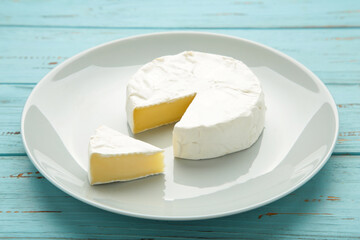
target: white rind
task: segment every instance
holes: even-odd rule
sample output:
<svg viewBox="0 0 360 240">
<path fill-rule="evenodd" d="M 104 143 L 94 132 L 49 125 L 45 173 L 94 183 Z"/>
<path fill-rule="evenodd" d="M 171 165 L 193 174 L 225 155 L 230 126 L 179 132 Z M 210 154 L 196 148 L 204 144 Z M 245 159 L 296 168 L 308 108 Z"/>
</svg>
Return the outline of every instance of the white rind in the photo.
<svg viewBox="0 0 360 240">
<path fill-rule="evenodd" d="M 103 125 L 97 128 L 94 135 L 90 137 L 89 148 L 89 159 L 91 159 L 91 155 L 96 153 L 101 155 L 104 157 L 120 156 L 132 154 L 153 154 L 163 152 L 163 150 L 159 148 L 142 141 L 135 139 L 121 133 L 106 126 Z M 89 165 L 88 175 L 90 183 L 92 182 L 90 171 L 90 163 Z M 104 183 L 117 182 L 117 180 L 115 181 L 104 182 Z M 133 178 L 135 179 L 123 180 L 126 181 L 133 180 L 139 178 Z M 96 183 L 92 185 L 103 184 L 101 183 Z M 150 174 L 149 176 L 155 174 Z M 141 178 L 147 176 L 142 176 Z"/>
<path fill-rule="evenodd" d="M 173 131 L 173 148 L 174 156 L 181 158 L 191 159 L 193 160 L 210 158 L 214 158 L 245 149 L 254 144 L 259 137 L 263 129 L 265 117 L 265 111 L 260 110 L 262 108 L 254 107 L 247 116 L 243 116 L 231 119 L 228 121 L 220 123 L 210 126 L 180 127 L 176 124 Z"/>
<path fill-rule="evenodd" d="M 163 150 L 159 148 L 145 142 L 135 139 L 103 125 L 96 129 L 96 134 L 90 137 L 89 155 L 96 153 L 100 154 L 104 156 L 124 155 L 129 154 L 139 154 L 137 153 L 146 154 L 153 154 L 159 152 L 163 152 Z"/>
<path fill-rule="evenodd" d="M 242 62 L 232 58 L 218 55 L 198 52 L 187 51 L 176 55 L 160 57 L 145 65 L 137 71 L 127 85 L 127 99 L 126 108 L 129 126 L 133 129 L 133 112 L 135 108 L 146 107 L 170 101 L 195 94 L 196 96 L 179 122 L 174 126 L 173 139 L 174 157 L 193 159 L 213 158 L 250 147 L 258 138 L 263 130 L 266 110 L 263 91 L 260 82 L 250 69 Z"/>
<path fill-rule="evenodd" d="M 121 182 L 127 182 L 140 179 L 155 175 L 164 174 L 161 172 L 159 173 L 157 173 L 145 175 L 140 177 L 131 179 L 123 180 L 118 180 L 103 182 L 97 182 L 90 185 L 98 185 L 110 183 Z M 90 184 L 92 180 L 90 174 L 89 175 L 88 173 Z"/>
</svg>

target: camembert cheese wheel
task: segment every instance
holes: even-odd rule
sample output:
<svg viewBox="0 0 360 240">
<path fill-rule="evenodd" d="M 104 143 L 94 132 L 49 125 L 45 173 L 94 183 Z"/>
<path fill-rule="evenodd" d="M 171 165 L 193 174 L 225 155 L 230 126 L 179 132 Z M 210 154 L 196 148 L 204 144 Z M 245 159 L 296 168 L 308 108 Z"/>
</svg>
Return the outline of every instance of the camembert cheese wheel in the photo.
<svg viewBox="0 0 360 240">
<path fill-rule="evenodd" d="M 176 122 L 173 132 L 173 150 L 175 157 L 195 159 L 213 158 L 248 148 L 258 139 L 264 127 L 265 115 L 266 110 L 263 91 L 259 80 L 249 68 L 242 62 L 233 58 L 219 55 L 191 51 L 187 51 L 176 55 L 160 57 L 146 64 L 137 71 L 128 83 L 126 107 L 128 123 L 134 134 L 169 123 Z"/>
</svg>

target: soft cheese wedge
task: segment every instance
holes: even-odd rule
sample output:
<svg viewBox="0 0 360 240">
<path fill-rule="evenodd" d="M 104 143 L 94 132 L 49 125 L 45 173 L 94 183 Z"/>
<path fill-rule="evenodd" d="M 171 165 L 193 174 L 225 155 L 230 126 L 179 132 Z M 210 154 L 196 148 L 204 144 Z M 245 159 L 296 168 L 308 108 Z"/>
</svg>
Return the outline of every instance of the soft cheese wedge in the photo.
<svg viewBox="0 0 360 240">
<path fill-rule="evenodd" d="M 122 181 L 126 181 L 144 177 L 151 175 L 162 173 L 164 168 L 164 159 L 163 150 L 147 143 L 143 142 L 122 134 L 106 126 L 101 126 L 96 130 L 96 134 L 90 138 L 89 151 L 89 180 L 91 185 Z"/>
<path fill-rule="evenodd" d="M 248 148 L 258 139 L 264 127 L 265 114 L 266 110 L 263 91 L 260 82 L 251 70 L 242 62 L 233 58 L 219 55 L 191 51 L 187 51 L 176 55 L 160 57 L 145 65 L 138 70 L 130 80 L 127 87 L 127 100 L 126 107 L 129 126 L 136 133 L 173 122 L 180 121 L 175 124 L 173 132 L 173 150 L 175 157 L 194 159 L 212 158 Z"/>
</svg>

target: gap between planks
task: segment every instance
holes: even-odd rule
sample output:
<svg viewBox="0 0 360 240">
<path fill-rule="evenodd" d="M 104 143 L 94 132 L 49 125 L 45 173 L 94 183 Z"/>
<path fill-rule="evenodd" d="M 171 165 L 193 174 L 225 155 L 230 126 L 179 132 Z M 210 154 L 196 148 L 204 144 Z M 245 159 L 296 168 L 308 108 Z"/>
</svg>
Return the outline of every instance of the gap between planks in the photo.
<svg viewBox="0 0 360 240">
<path fill-rule="evenodd" d="M 147 30 L 202 30 L 278 30 L 301 29 L 356 29 L 360 29 L 360 25 L 351 26 L 349 25 L 329 25 L 321 26 L 323 25 L 305 26 L 294 26 L 272 27 L 195 27 L 197 26 L 187 27 L 128 27 L 124 26 L 120 27 L 95 26 L 75 26 L 53 25 L 12 25 L 0 24 L 0 28 L 1 27 L 11 28 L 9 27 L 18 28 L 53 28 L 76 29 L 121 29 L 128 30 L 132 29 Z"/>
<path fill-rule="evenodd" d="M 27 156 L 27 154 L 25 153 L 0 153 L 0 157 L 14 157 L 23 156 Z"/>
</svg>

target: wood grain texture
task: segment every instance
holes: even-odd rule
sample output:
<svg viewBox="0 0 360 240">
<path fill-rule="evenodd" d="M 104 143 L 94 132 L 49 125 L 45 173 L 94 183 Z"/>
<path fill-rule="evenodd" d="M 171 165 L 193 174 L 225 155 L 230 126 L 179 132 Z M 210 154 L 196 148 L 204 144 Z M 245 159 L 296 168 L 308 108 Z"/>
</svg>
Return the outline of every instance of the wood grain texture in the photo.
<svg viewBox="0 0 360 240">
<path fill-rule="evenodd" d="M 24 1 L 2 0 L 0 11 L 0 25 L 77 27 L 123 27 L 156 28 L 160 27 L 171 28 L 298 28 L 360 27 L 360 2 L 350 0 L 334 1 L 330 2 L 326 0 L 308 1 L 298 0 L 294 1 L 280 0 L 228 0 L 218 1 L 214 0 L 202 1 L 174 1 L 158 0 L 148 1 L 144 0 L 136 1 L 115 1 L 111 0 L 101 1 L 92 0 L 88 1 L 84 0 L 78 1 L 65 0 L 37 1 Z"/>
<path fill-rule="evenodd" d="M 25 149 L 24 149 L 21 137 L 20 128 L 21 115 L 23 107 L 26 101 L 27 97 L 31 92 L 34 86 L 35 85 L 17 85 L 13 86 L 3 85 L 0 84 L 0 155 L 11 154 L 18 154 L 25 155 Z"/>
<path fill-rule="evenodd" d="M 360 118 L 359 120 L 360 112 L 360 84 L 347 84 L 343 85 L 333 84 L 327 84 L 328 89 L 334 98 L 338 108 L 340 122 L 340 126 L 337 144 L 334 150 L 335 153 L 345 153 L 360 154 Z"/>
<path fill-rule="evenodd" d="M 353 191 L 360 183 L 360 156 L 333 156 L 318 175 L 299 189 L 286 197 L 271 204 L 249 212 L 212 220 L 175 222 L 146 220 L 123 216 L 107 212 L 90 206 L 72 198 L 59 190 L 38 174 L 28 158 L 24 157 L 0 157 L 0 186 L 7 186 L 1 188 L 0 201 L 0 238 L 13 237 L 24 239 L 28 237 L 34 238 L 59 239 L 138 239 L 142 238 L 165 239 L 196 239 L 200 238 L 241 239 L 347 239 L 360 237 L 360 205 L 356 204 L 360 196 L 359 191 Z"/>
<path fill-rule="evenodd" d="M 47 73 L 66 59 L 81 51 L 105 42 L 129 36 L 154 32 L 169 31 L 165 29 L 150 30 L 142 29 L 69 29 L 27 28 L 16 28 L 0 27 L 0 46 L 9 46 L 0 50 L 0 83 L 36 83 Z M 210 32 L 225 34 L 250 39 L 267 45 L 285 53 L 302 63 L 320 77 L 324 83 L 360 83 L 360 29 L 328 29 L 306 30 L 302 29 L 296 30 L 235 30 L 217 29 Z"/>
<path fill-rule="evenodd" d="M 246 0 L 170 1 L 160 0 L 118 1 L 112 0 L 94 1 L 47 0 L 43 1 L 25 0 L 1 0 L 0 5 L 0 205 L 0 239 L 239 239 L 360 239 L 360 207 L 359 203 L 360 161 L 360 1 L 350 0 L 335 1 L 321 0 Z M 23 106 L 34 85 L 47 73 L 66 59 L 79 52 L 107 41 L 140 34 L 176 30 L 208 31 L 246 38 L 268 45 L 285 53 L 302 63 L 320 77 L 334 96 L 340 115 L 340 131 L 335 153 L 321 171 L 309 182 L 293 193 L 267 206 L 242 214 L 212 220 L 176 222 L 143 220 L 109 213 L 83 203 L 63 193 L 46 180 L 34 167 L 26 156 L 21 140 L 20 119 Z"/>
</svg>

